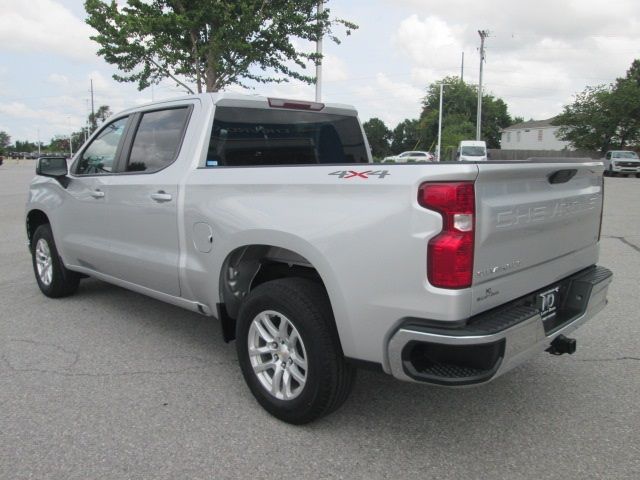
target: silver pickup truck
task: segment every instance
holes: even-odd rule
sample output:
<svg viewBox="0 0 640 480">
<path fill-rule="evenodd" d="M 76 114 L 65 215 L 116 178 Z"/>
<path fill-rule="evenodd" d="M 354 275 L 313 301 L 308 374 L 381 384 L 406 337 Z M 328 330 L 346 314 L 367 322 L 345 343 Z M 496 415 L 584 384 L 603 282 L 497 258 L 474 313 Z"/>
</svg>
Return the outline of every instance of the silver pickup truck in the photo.
<svg viewBox="0 0 640 480">
<path fill-rule="evenodd" d="M 291 423 L 306 423 L 335 410 L 344 402 L 354 382 L 356 367 L 372 367 L 404 380 L 455 387 L 486 383 L 546 349 L 553 354 L 574 353 L 575 341 L 566 335 L 604 308 L 612 272 L 597 265 L 603 198 L 602 162 L 466 162 L 374 165 L 355 109 L 345 106 L 225 94 L 205 94 L 128 109 L 110 118 L 76 154 L 69 169 L 64 159 L 40 158 L 26 207 L 26 227 L 36 280 L 44 295 L 58 298 L 74 293 L 87 275 L 220 320 L 225 340 L 236 339 L 238 361 L 248 386 L 260 404 L 274 416 Z"/>
<path fill-rule="evenodd" d="M 614 150 L 612 151 L 608 151 L 603 159 L 604 167 L 604 175 L 609 176 L 622 175 L 627 176 L 630 174 L 634 174 L 640 179 L 640 159 L 636 152 L 627 150 Z"/>
</svg>

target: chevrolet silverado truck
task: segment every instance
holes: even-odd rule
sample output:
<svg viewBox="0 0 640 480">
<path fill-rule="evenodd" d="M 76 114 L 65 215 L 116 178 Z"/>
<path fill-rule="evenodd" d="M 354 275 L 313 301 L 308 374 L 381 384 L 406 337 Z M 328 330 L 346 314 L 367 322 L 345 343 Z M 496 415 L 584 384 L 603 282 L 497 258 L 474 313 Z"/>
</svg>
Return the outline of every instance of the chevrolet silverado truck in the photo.
<svg viewBox="0 0 640 480">
<path fill-rule="evenodd" d="M 635 174 L 640 179 L 640 159 L 635 151 L 621 150 L 616 150 L 614 151 L 608 151 L 603 159 L 605 171 L 603 175 L 610 176 Z"/>
<path fill-rule="evenodd" d="M 348 397 L 358 366 L 380 370 L 401 380 L 454 387 L 484 384 L 545 350 L 555 354 L 573 353 L 577 344 L 568 334 L 604 308 L 612 272 L 597 265 L 603 200 L 603 165 L 599 161 L 449 162 L 423 164 L 374 164 L 356 111 L 350 106 L 227 94 L 205 94 L 133 108 L 113 116 L 79 149 L 68 168 L 65 158 L 39 158 L 26 206 L 26 229 L 37 284 L 44 295 L 58 298 L 74 293 L 87 275 L 219 320 L 225 340 L 235 339 L 240 369 L 251 392 L 269 413 L 294 425 L 309 422 L 337 409 Z"/>
</svg>

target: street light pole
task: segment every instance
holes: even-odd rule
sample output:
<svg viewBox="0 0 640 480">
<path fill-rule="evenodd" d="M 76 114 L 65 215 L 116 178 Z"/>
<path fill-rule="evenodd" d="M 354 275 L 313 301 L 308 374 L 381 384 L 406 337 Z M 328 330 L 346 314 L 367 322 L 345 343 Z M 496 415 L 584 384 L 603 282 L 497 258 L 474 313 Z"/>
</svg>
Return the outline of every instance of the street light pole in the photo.
<svg viewBox="0 0 640 480">
<path fill-rule="evenodd" d="M 489 33 L 487 30 L 478 30 L 481 39 L 480 52 L 479 84 L 478 87 L 477 114 L 477 119 L 476 140 L 481 140 L 481 122 L 482 100 L 482 92 L 483 70 L 483 66 L 485 58 L 484 42 Z"/>
<path fill-rule="evenodd" d="M 436 158 L 439 163 L 441 159 L 441 140 L 442 120 L 443 98 L 443 90 L 444 84 L 441 82 L 440 87 L 439 107 L 438 130 L 437 153 Z"/>
</svg>

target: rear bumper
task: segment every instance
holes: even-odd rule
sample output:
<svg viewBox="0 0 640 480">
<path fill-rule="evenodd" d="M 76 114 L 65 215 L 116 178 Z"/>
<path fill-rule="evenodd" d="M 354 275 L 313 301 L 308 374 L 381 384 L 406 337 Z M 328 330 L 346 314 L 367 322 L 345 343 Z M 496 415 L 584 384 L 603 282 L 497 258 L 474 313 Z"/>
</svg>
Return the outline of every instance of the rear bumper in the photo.
<svg viewBox="0 0 640 480">
<path fill-rule="evenodd" d="M 606 304 L 608 287 L 612 280 L 612 272 L 604 267 L 590 267 L 553 285 L 560 285 L 564 292 L 556 318 L 544 322 L 534 300 L 543 289 L 492 310 L 470 318 L 466 325 L 458 328 L 442 328 L 426 321 L 412 320 L 403 323 L 388 342 L 388 356 L 392 373 L 397 379 L 451 386 L 459 386 L 485 383 L 521 364 L 548 348 L 553 340 L 561 334 L 567 335 L 598 313 Z"/>
</svg>

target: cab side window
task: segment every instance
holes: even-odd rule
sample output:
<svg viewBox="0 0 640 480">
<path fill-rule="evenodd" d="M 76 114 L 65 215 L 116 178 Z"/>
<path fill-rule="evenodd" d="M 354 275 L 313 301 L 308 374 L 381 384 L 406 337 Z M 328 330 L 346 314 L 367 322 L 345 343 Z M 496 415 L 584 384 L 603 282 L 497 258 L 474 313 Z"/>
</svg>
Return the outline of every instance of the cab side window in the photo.
<svg viewBox="0 0 640 480">
<path fill-rule="evenodd" d="M 185 107 L 148 112 L 143 114 L 138 126 L 126 167 L 126 172 L 153 172 L 163 169 L 174 161 L 178 154 L 188 117 L 189 109 Z"/>
<path fill-rule="evenodd" d="M 94 175 L 107 174 L 111 173 L 121 140 L 127 123 L 128 117 L 124 117 L 113 122 L 106 126 L 84 151 L 79 160 L 74 173 L 80 175 Z"/>
</svg>

